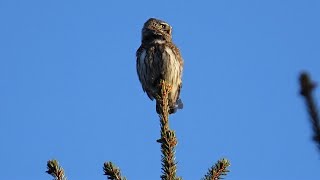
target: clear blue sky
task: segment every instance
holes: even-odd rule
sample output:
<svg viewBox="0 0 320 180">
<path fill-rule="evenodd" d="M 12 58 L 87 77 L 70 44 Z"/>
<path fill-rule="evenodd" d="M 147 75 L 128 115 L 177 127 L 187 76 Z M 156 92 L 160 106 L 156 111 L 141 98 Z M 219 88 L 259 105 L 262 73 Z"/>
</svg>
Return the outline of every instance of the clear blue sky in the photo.
<svg viewBox="0 0 320 180">
<path fill-rule="evenodd" d="M 298 94 L 298 75 L 301 70 L 308 70 L 314 79 L 320 81 L 320 2 L 316 0 L 260 1 L 247 0 L 169 1 L 127 1 L 105 0 L 90 1 L 34 0 L 0 0 L 0 160 L 1 178 L 14 180 L 27 179 L 53 179 L 45 173 L 47 160 L 54 158 L 59 160 L 70 180 L 104 179 L 102 168 L 103 163 L 110 160 L 117 164 L 129 180 L 160 179 L 160 146 L 155 142 L 159 137 L 159 122 L 155 110 L 155 103 L 149 100 L 142 90 L 136 74 L 135 63 L 135 52 L 140 44 L 140 32 L 143 24 L 150 16 L 165 20 L 173 26 L 173 39 L 181 51 L 185 61 L 182 96 L 185 108 L 171 117 L 171 127 L 176 131 L 179 142 L 177 149 L 178 174 L 186 180 L 199 179 L 206 173 L 208 168 L 220 158 L 225 157 L 231 161 L 230 173 L 225 179 L 251 180 L 320 179 L 320 155 L 311 139 L 311 129 L 302 99 Z M 320 103 L 320 89 L 316 96 Z"/>
</svg>

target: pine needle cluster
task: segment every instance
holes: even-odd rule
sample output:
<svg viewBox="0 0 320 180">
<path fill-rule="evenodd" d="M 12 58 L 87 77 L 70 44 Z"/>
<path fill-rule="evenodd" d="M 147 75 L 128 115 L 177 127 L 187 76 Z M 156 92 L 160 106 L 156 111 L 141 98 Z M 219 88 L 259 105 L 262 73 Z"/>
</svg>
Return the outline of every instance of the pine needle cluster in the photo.
<svg viewBox="0 0 320 180">
<path fill-rule="evenodd" d="M 227 169 L 230 165 L 230 162 L 226 159 L 221 159 L 214 165 L 210 168 L 205 176 L 202 180 L 217 180 L 222 179 L 222 176 L 226 174 L 228 172 L 230 171 Z"/>
<path fill-rule="evenodd" d="M 119 168 L 115 166 L 112 162 L 105 162 L 104 165 L 103 169 L 104 171 L 104 175 L 106 175 L 108 179 L 113 180 L 126 180 L 126 178 L 124 177 L 122 177 L 121 173 Z"/>
<path fill-rule="evenodd" d="M 67 180 L 66 176 L 65 178 L 64 169 L 59 165 L 58 161 L 53 159 L 54 160 L 49 160 L 47 163 L 47 169 L 49 170 L 45 171 L 52 176 L 54 177 L 54 180 Z"/>
</svg>

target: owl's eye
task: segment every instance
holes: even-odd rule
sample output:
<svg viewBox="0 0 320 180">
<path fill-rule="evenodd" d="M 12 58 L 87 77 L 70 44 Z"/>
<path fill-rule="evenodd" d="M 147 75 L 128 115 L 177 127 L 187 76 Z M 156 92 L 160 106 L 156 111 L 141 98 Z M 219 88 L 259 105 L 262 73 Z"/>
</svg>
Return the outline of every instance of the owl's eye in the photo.
<svg viewBox="0 0 320 180">
<path fill-rule="evenodd" d="M 161 28 L 164 28 L 165 30 L 166 26 L 165 24 L 161 24 Z"/>
</svg>

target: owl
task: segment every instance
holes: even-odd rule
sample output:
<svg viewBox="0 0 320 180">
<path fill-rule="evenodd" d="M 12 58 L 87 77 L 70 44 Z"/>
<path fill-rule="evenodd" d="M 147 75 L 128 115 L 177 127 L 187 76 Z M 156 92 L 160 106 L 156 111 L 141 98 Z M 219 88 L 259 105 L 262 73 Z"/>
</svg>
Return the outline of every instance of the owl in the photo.
<svg viewBox="0 0 320 180">
<path fill-rule="evenodd" d="M 169 114 L 175 113 L 179 109 L 183 109 L 183 104 L 180 98 L 180 91 L 182 87 L 182 82 L 183 60 L 179 50 L 172 41 L 172 27 L 167 23 L 161 20 L 153 18 L 149 18 L 144 24 L 142 31 L 142 42 L 136 53 L 136 67 L 138 76 L 143 89 L 151 100 L 153 100 L 160 94 L 161 88 L 159 84 L 161 80 L 165 80 L 166 83 L 170 84 L 171 90 L 168 95 L 169 109 Z M 157 101 L 156 107 L 157 113 L 160 114 L 160 105 Z"/>
</svg>

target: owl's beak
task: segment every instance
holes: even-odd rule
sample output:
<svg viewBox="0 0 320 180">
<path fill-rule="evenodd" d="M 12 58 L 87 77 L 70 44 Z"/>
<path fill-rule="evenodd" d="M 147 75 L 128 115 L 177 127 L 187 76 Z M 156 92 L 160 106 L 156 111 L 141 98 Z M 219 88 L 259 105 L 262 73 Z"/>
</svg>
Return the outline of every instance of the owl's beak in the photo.
<svg viewBox="0 0 320 180">
<path fill-rule="evenodd" d="M 171 28 L 167 29 L 166 28 L 165 32 L 170 35 L 171 35 Z"/>
<path fill-rule="evenodd" d="M 156 31 L 157 30 L 149 29 L 150 36 L 151 35 L 160 35 L 161 37 L 162 34 Z"/>
<path fill-rule="evenodd" d="M 144 35 L 147 36 L 155 38 L 158 38 L 163 36 L 161 33 L 151 29 L 148 29 L 147 33 L 146 31 Z"/>
<path fill-rule="evenodd" d="M 164 35 L 159 32 L 156 31 L 152 29 L 144 29 L 143 33 L 142 34 L 142 41 L 149 42 L 150 40 L 150 42 L 157 39 L 158 40 L 165 40 L 165 39 Z"/>
</svg>

